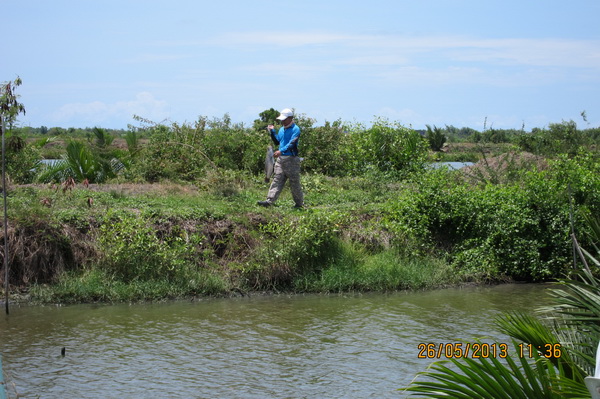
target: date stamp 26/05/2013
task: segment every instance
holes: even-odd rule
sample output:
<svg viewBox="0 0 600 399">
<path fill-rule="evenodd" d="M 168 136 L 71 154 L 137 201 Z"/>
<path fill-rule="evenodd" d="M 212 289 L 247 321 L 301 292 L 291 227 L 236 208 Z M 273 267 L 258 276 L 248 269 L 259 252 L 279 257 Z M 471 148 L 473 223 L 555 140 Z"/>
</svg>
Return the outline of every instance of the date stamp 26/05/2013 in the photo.
<svg viewBox="0 0 600 399">
<path fill-rule="evenodd" d="M 509 345 L 505 343 L 467 343 L 460 342 L 456 343 L 418 343 L 418 358 L 435 359 L 445 359 L 466 357 L 475 359 L 478 358 L 506 358 L 509 354 Z M 561 358 L 561 345 L 548 343 L 540 346 L 535 346 L 531 344 L 522 343 L 517 345 L 517 356 L 522 357 L 534 358 L 536 355 L 548 358 Z"/>
</svg>

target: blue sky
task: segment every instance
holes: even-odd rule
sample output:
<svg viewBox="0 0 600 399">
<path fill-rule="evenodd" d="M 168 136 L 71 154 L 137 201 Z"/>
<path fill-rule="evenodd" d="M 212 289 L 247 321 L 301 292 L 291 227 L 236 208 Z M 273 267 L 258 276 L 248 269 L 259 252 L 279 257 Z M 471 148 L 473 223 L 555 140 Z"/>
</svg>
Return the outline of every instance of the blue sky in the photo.
<svg viewBox="0 0 600 399">
<path fill-rule="evenodd" d="M 0 0 L 3 36 L 0 81 L 8 81 L 20 76 L 24 84 L 17 89 L 28 113 L 19 119 L 21 126 L 126 128 L 135 114 L 154 121 L 193 122 L 200 116 L 221 117 L 228 112 L 234 122 L 251 123 L 263 109 L 289 107 L 317 120 L 317 125 L 338 119 L 368 124 L 378 115 L 420 130 L 427 124 L 465 126 L 481 130 L 487 117 L 487 127 L 526 129 L 574 119 L 580 127 L 600 127 L 600 3 L 596 0 L 561 1 L 465 0 L 275 1 L 109 0 Z M 585 109 L 588 123 L 579 115 Z"/>
</svg>

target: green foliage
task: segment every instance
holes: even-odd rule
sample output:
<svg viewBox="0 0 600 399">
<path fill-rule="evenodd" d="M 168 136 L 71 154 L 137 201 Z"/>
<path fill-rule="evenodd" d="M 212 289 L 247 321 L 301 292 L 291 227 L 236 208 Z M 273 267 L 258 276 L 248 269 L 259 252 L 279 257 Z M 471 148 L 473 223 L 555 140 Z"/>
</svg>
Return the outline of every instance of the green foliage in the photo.
<svg viewBox="0 0 600 399">
<path fill-rule="evenodd" d="M 136 131 L 132 130 L 126 133 L 124 137 L 126 141 L 128 150 L 131 156 L 135 156 L 138 152 L 140 148 L 140 143 L 139 136 Z"/>
<path fill-rule="evenodd" d="M 77 272 L 70 272 L 62 274 L 58 282 L 51 287 L 33 286 L 30 293 L 36 302 L 47 303 L 115 302 L 128 302 L 162 300 L 166 298 L 181 298 L 194 295 L 219 295 L 226 291 L 227 287 L 225 282 L 216 275 L 202 271 L 200 271 L 189 279 L 175 281 L 159 280 L 137 280 L 126 282 L 120 280 L 106 270 L 97 268 L 92 268 Z"/>
<path fill-rule="evenodd" d="M 291 218 L 284 222 L 276 225 L 271 225 L 271 233 L 277 237 L 281 237 L 275 250 L 275 259 L 289 265 L 297 272 L 310 272 L 318 270 L 326 264 L 337 235 L 337 224 L 339 216 L 337 213 L 313 213 L 309 212 L 296 218 Z"/>
<path fill-rule="evenodd" d="M 105 148 L 111 145 L 114 139 L 114 136 L 113 136 L 104 129 L 96 127 L 94 129 L 93 127 L 93 132 L 96 137 L 96 139 L 95 143 L 98 147 L 103 148 Z"/>
<path fill-rule="evenodd" d="M 104 263 L 106 270 L 120 280 L 126 282 L 141 280 L 165 279 L 170 280 L 185 277 L 193 260 L 195 246 L 199 244 L 199 237 L 189 236 L 184 230 L 179 230 L 179 234 L 171 234 L 168 241 L 159 239 L 154 228 L 149 225 L 145 219 L 132 215 L 121 214 L 109 216 L 107 222 L 100 227 L 99 241 L 103 248 L 105 255 Z"/>
<path fill-rule="evenodd" d="M 279 111 L 278 111 L 273 108 L 268 109 L 263 111 L 259 114 L 259 118 L 254 121 L 253 128 L 256 131 L 264 131 L 268 125 L 275 125 L 276 119 L 279 115 Z"/>
<path fill-rule="evenodd" d="M 40 150 L 35 145 L 27 144 L 25 139 L 9 131 L 6 135 L 6 172 L 13 182 L 23 184 L 32 183 L 35 177 L 36 171 L 40 164 Z"/>
<path fill-rule="evenodd" d="M 426 137 L 429 142 L 430 148 L 434 151 L 441 151 L 446 141 L 446 137 L 443 133 L 443 129 L 435 126 L 432 129 L 430 125 L 426 125 L 427 130 Z"/>
<path fill-rule="evenodd" d="M 3 151 L 6 151 L 3 168 L 12 180 L 18 183 L 29 183 L 33 180 L 34 170 L 37 166 L 39 159 L 39 154 L 34 147 L 28 146 L 23 138 L 18 135 L 11 132 L 14 124 L 19 114 L 25 114 L 25 106 L 17 100 L 21 97 L 15 93 L 15 88 L 22 84 L 21 78 L 17 77 L 14 81 L 4 82 L 0 84 L 0 135 L 2 135 L 3 145 Z M 4 131 L 7 123 L 8 125 L 8 131 Z"/>
<path fill-rule="evenodd" d="M 505 363 L 493 355 L 489 358 L 473 359 L 467 357 L 458 359 L 454 358 L 446 362 L 437 362 L 430 366 L 430 370 L 419 374 L 425 376 L 430 380 L 414 382 L 406 391 L 418 393 L 420 397 L 437 398 L 462 398 L 466 399 L 477 398 L 504 399 L 549 399 L 570 397 L 575 398 L 584 398 L 587 392 L 585 386 L 577 385 L 562 377 L 562 370 L 556 367 L 549 361 L 536 353 L 532 362 L 523 357 L 507 357 Z M 513 341 L 513 350 L 517 349 L 517 342 Z M 453 367 L 448 367 L 448 363 Z"/>
<path fill-rule="evenodd" d="M 335 254 L 331 262 L 318 273 L 306 274 L 297 277 L 294 282 L 294 287 L 297 291 L 306 292 L 337 292 L 360 291 L 389 291 L 409 289 L 425 289 L 443 286 L 457 282 L 456 278 L 452 274 L 452 269 L 445 263 L 431 258 L 417 257 L 406 257 L 394 250 L 387 250 L 374 254 L 368 254 L 350 243 L 339 241 L 338 246 L 334 248 Z"/>
<path fill-rule="evenodd" d="M 192 126 L 188 124 L 175 124 L 168 126 L 159 124 L 149 126 L 144 128 L 145 133 L 149 136 L 150 140 L 133 163 L 127 176 L 134 179 L 138 176 L 146 181 L 155 182 L 162 180 L 176 180 L 191 181 L 201 175 L 204 167 L 211 162 L 200 146 L 200 138 L 204 133 L 206 122 L 202 117 Z"/>
<path fill-rule="evenodd" d="M 82 182 L 87 179 L 89 183 L 102 183 L 109 179 L 116 177 L 117 173 L 125 166 L 117 159 L 105 159 L 98 156 L 84 143 L 77 141 L 70 141 L 66 148 L 66 152 L 62 160 L 58 161 L 51 165 L 42 168 L 37 178 L 41 182 L 62 182 L 72 177 L 76 182 Z"/>
<path fill-rule="evenodd" d="M 422 169 L 426 159 L 427 145 L 421 136 L 413 130 L 404 127 L 397 123 L 392 123 L 384 119 L 377 119 L 366 133 L 365 141 L 359 142 L 359 150 L 368 164 L 375 165 L 381 171 L 395 170 L 400 171 L 412 171 Z"/>
<path fill-rule="evenodd" d="M 391 122 L 382 118 L 377 118 L 370 129 L 366 129 L 359 125 L 352 127 L 349 132 L 348 141 L 338 150 L 347 161 L 347 173 L 355 175 L 375 170 L 388 173 L 400 172 L 404 174 L 422 169 L 426 160 L 428 146 L 425 140 L 414 130 L 406 128 L 395 122 Z"/>
<path fill-rule="evenodd" d="M 529 134 L 523 134 L 518 136 L 517 143 L 523 150 L 537 154 L 548 156 L 555 156 L 559 154 L 567 154 L 573 156 L 584 146 L 589 144 L 589 138 L 581 132 L 583 131 L 578 130 L 575 121 L 564 121 L 560 123 L 553 123 L 549 124 L 548 129 L 535 129 Z"/>
<path fill-rule="evenodd" d="M 227 114 L 221 119 L 210 121 L 203 117 L 199 118 L 193 126 L 189 124 L 154 125 L 144 128 L 145 133 L 150 137 L 150 141 L 133 160 L 129 174 L 132 179 L 138 176 L 147 181 L 154 182 L 163 180 L 184 181 L 193 181 L 205 175 L 209 170 L 216 171 L 224 169 L 233 170 L 247 170 L 257 174 L 263 167 L 264 152 L 270 140 L 266 133 L 245 129 L 240 125 L 232 125 Z"/>
<path fill-rule="evenodd" d="M 18 76 L 14 81 L 4 82 L 0 85 L 0 121 L 7 121 L 11 128 L 19 114 L 25 114 L 25 108 L 23 104 L 18 101 L 19 96 L 14 92 L 15 88 L 22 84 L 22 81 Z"/>
<path fill-rule="evenodd" d="M 315 128 L 307 129 L 301 133 L 301 153 L 304 158 L 303 167 L 306 171 L 334 176 L 340 176 L 348 173 L 348 153 L 342 149 L 349 144 L 349 139 L 348 134 L 344 132 L 341 121 L 336 121 L 332 123 L 326 121 L 324 126 Z"/>
<path fill-rule="evenodd" d="M 444 256 L 461 272 L 484 279 L 494 279 L 504 275 L 520 280 L 540 281 L 561 276 L 571 263 L 569 185 L 575 208 L 584 205 L 599 210 L 600 175 L 596 161 L 585 157 L 572 160 L 566 159 L 559 161 L 548 172 L 530 172 L 519 181 L 503 184 L 474 186 L 464 180 L 457 179 L 457 174 L 446 170 L 433 170 L 422 174 L 416 179 L 416 188 L 405 190 L 385 203 L 383 223 L 394 234 L 395 244 L 407 248 L 406 241 L 413 243 L 412 250 L 437 252 Z M 575 225 L 581 225 L 581 217 L 575 215 Z"/>
</svg>

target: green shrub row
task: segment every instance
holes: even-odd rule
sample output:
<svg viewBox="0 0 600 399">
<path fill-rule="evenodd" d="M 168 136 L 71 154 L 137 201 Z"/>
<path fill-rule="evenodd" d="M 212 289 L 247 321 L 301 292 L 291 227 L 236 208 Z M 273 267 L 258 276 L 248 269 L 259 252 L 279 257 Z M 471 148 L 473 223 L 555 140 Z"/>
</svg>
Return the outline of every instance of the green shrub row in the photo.
<svg viewBox="0 0 600 399">
<path fill-rule="evenodd" d="M 520 280 L 540 281 L 561 276 L 572 266 L 571 220 L 581 241 L 586 242 L 587 237 L 583 221 L 585 209 L 595 214 L 600 210 L 600 165 L 589 153 L 572 158 L 563 157 L 553 162 L 549 170 L 529 172 L 518 181 L 508 184 L 494 184 L 474 185 L 445 170 L 430 171 L 418 179 L 417 188 L 407 190 L 386 204 L 384 223 L 398 237 L 408 236 L 412 241 L 421 244 L 413 247 L 416 252 L 432 250 L 444 257 L 458 270 L 470 276 L 479 274 L 481 278 L 493 279 L 503 275 Z"/>
</svg>

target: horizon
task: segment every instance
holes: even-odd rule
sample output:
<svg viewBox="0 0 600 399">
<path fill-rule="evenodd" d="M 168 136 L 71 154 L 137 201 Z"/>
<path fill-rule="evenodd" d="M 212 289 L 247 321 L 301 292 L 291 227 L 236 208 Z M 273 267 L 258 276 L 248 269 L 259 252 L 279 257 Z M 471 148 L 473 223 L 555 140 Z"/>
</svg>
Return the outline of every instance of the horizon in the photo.
<svg viewBox="0 0 600 399">
<path fill-rule="evenodd" d="M 133 114 L 158 122 L 192 123 L 200 117 L 219 118 L 228 113 L 233 121 L 249 127 L 264 109 L 294 108 L 297 113 L 316 119 L 316 126 L 335 121 L 369 124 L 379 116 L 419 131 L 427 125 L 466 127 L 482 131 L 485 123 L 488 128 L 526 130 L 572 120 L 582 129 L 600 127 L 600 34 L 595 19 L 600 13 L 600 2 L 585 0 L 572 4 L 554 0 L 533 4 L 515 1 L 431 0 L 424 2 L 376 0 L 368 3 L 353 1 L 309 1 L 285 6 L 270 0 L 250 2 L 234 1 L 206 4 L 189 0 L 174 1 L 108 0 L 98 3 L 58 0 L 48 3 L 37 0 L 0 0 L 5 20 L 4 30 L 11 33 L 0 68 L 0 82 L 13 81 L 18 75 L 24 82 L 16 91 L 27 112 L 19 116 L 17 126 L 76 128 L 99 126 L 110 129 L 123 129 L 136 124 Z"/>
</svg>

